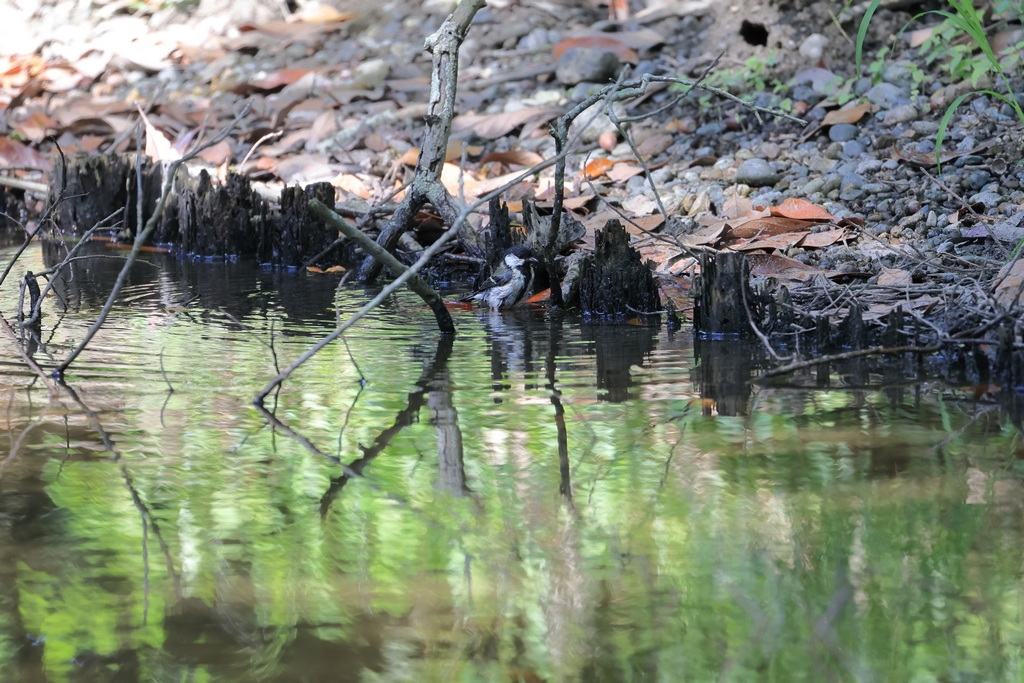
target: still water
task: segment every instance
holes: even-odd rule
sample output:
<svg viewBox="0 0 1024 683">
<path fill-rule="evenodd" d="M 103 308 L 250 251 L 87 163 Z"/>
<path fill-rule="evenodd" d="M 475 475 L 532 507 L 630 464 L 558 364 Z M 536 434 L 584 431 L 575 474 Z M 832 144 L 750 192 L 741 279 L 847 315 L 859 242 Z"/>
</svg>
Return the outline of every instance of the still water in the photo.
<svg viewBox="0 0 1024 683">
<path fill-rule="evenodd" d="M 277 272 L 242 263 L 190 263 L 147 253 L 107 325 L 67 376 L 68 387 L 52 400 L 5 339 L 0 340 L 0 669 L 1 681 L 1024 681 L 1024 492 L 1020 434 L 994 397 L 915 378 L 921 370 L 835 372 L 822 387 L 811 373 L 786 386 L 751 385 L 759 351 L 721 344 L 695 348 L 691 333 L 630 326 L 597 327 L 532 311 L 499 314 L 456 310 L 457 338 L 440 341 L 429 311 L 407 292 L 396 296 L 305 366 L 266 403 L 280 422 L 273 426 L 251 401 L 268 379 L 333 326 L 338 275 Z M 37 360 L 50 367 L 85 333 L 121 265 L 115 258 L 81 262 L 57 298 L 49 301 Z M 371 293 L 346 285 L 336 298 L 342 316 L 360 307 Z M 38 246 L 25 253 L 22 269 L 42 270 L 48 255 Z M 15 310 L 18 290 L 10 281 L 0 299 L 5 314 Z"/>
</svg>

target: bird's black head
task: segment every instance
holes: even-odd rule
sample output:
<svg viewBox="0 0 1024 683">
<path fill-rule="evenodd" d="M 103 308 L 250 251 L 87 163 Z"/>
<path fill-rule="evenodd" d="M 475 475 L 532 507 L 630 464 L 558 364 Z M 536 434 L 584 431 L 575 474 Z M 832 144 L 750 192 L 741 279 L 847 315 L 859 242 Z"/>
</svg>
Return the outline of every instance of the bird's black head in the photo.
<svg viewBox="0 0 1024 683">
<path fill-rule="evenodd" d="M 515 245 L 507 250 L 503 256 L 503 260 L 506 266 L 516 268 L 528 268 L 530 264 L 538 262 L 533 251 L 529 248 L 523 245 Z"/>
</svg>

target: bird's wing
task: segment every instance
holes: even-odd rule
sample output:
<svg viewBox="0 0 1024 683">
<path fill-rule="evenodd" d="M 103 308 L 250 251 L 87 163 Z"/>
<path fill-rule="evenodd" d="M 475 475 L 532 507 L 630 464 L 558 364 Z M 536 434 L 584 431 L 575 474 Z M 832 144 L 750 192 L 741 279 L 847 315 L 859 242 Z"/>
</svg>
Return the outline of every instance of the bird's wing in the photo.
<svg viewBox="0 0 1024 683">
<path fill-rule="evenodd" d="M 494 287 L 502 286 L 508 284 L 512 278 L 513 274 L 511 270 L 504 270 L 494 274 L 482 283 L 478 291 L 482 292 Z"/>
</svg>

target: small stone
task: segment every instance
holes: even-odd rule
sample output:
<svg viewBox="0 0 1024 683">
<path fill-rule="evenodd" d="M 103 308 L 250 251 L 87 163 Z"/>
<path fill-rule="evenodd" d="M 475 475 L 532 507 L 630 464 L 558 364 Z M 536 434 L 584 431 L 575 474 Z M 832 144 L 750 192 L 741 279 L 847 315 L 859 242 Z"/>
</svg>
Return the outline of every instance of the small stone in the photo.
<svg viewBox="0 0 1024 683">
<path fill-rule="evenodd" d="M 861 190 L 857 189 L 849 189 L 851 190 L 842 191 L 839 198 L 844 201 L 854 201 L 860 199 L 864 194 Z"/>
<path fill-rule="evenodd" d="M 565 85 L 575 85 L 582 82 L 589 82 L 602 83 L 614 79 L 621 67 L 621 63 L 618 57 L 612 52 L 597 47 L 570 47 L 559 59 L 556 66 L 556 77 L 559 82 Z"/>
<path fill-rule="evenodd" d="M 695 135 L 706 136 L 718 135 L 726 130 L 726 124 L 718 122 L 714 122 L 703 125 L 696 129 Z"/>
<path fill-rule="evenodd" d="M 808 86 L 804 85 L 799 85 L 794 88 L 791 96 L 795 99 L 813 105 L 820 101 L 824 96 Z"/>
<path fill-rule="evenodd" d="M 777 143 L 771 142 L 765 142 L 760 145 L 759 150 L 762 156 L 767 159 L 774 159 L 778 157 L 781 152 L 781 147 Z"/>
<path fill-rule="evenodd" d="M 740 165 L 736 172 L 733 180 L 737 183 L 742 183 L 753 187 L 769 185 L 774 185 L 780 180 L 779 175 L 764 159 L 754 158 L 745 161 Z"/>
<path fill-rule="evenodd" d="M 908 67 L 898 64 L 891 64 L 884 70 L 882 78 L 884 82 L 896 85 L 902 88 L 909 88 L 913 82 L 913 76 L 911 71 Z"/>
<path fill-rule="evenodd" d="M 816 62 L 821 59 L 824 49 L 828 44 L 828 38 L 815 32 L 804 39 L 799 48 L 800 54 L 812 62 Z"/>
<path fill-rule="evenodd" d="M 878 83 L 869 89 L 865 94 L 869 102 L 884 108 L 890 108 L 896 105 L 899 100 L 906 98 L 909 94 L 899 87 L 890 83 Z"/>
<path fill-rule="evenodd" d="M 938 217 L 935 211 L 929 211 L 926 221 L 926 225 L 930 228 L 935 228 L 938 222 Z"/>
<path fill-rule="evenodd" d="M 824 183 L 821 191 L 827 195 L 834 191 L 837 191 L 840 187 L 843 179 L 837 174 L 829 174 L 824 179 Z"/>
<path fill-rule="evenodd" d="M 835 142 L 844 142 L 855 139 L 858 134 L 858 129 L 856 125 L 841 123 L 831 126 L 829 133 L 829 139 Z"/>
<path fill-rule="evenodd" d="M 817 192 L 821 191 L 825 184 L 824 178 L 815 178 L 803 185 L 800 191 L 803 195 L 807 196 Z"/>
<path fill-rule="evenodd" d="M 884 193 L 891 192 L 892 190 L 891 186 L 885 183 L 865 183 L 860 189 L 867 193 L 867 194 L 876 195 Z"/>
<path fill-rule="evenodd" d="M 975 170 L 966 174 L 964 178 L 967 187 L 972 190 L 977 191 L 982 190 L 983 187 L 991 181 L 991 176 L 987 171 L 981 170 Z"/>
<path fill-rule="evenodd" d="M 831 170 L 836 164 L 836 160 L 823 157 L 815 157 L 809 163 L 808 168 L 813 172 L 826 172 Z"/>
<path fill-rule="evenodd" d="M 971 196 L 968 201 L 972 204 L 979 202 L 983 203 L 987 211 L 993 209 L 999 205 L 1002 201 L 1001 195 L 995 192 L 982 192 Z"/>
<path fill-rule="evenodd" d="M 887 133 L 882 134 L 874 138 L 873 144 L 874 150 L 885 150 L 894 146 L 897 141 L 896 137 Z"/>
<path fill-rule="evenodd" d="M 882 168 L 883 162 L 877 159 L 866 159 L 858 164 L 855 172 L 859 174 L 872 173 L 876 172 Z"/>
<path fill-rule="evenodd" d="M 907 123 L 917 119 L 920 114 L 915 106 L 908 104 L 904 104 L 892 108 L 885 116 L 882 125 L 891 126 L 903 123 Z"/>
<path fill-rule="evenodd" d="M 855 189 L 860 189 L 866 182 L 864 178 L 855 173 L 847 173 L 842 177 L 840 189 L 844 191 Z"/>
<path fill-rule="evenodd" d="M 843 144 L 843 155 L 847 157 L 856 157 L 865 152 L 864 146 L 856 140 L 849 140 Z"/>
<path fill-rule="evenodd" d="M 862 96 L 873 86 L 871 77 L 862 77 L 855 82 L 854 91 L 857 96 Z"/>
<path fill-rule="evenodd" d="M 973 148 L 977 146 L 977 140 L 972 136 L 968 135 L 959 142 L 956 147 L 957 151 L 963 152 L 972 150 Z"/>
<path fill-rule="evenodd" d="M 927 136 L 934 135 L 938 132 L 939 124 L 935 122 L 927 121 L 915 121 L 911 124 L 911 128 L 920 136 Z"/>
</svg>

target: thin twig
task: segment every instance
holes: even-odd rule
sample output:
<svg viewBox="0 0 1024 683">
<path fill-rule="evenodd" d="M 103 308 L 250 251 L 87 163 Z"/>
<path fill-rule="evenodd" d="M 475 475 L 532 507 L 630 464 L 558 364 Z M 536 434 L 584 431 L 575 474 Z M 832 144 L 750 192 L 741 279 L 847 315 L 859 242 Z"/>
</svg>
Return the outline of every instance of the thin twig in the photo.
<svg viewBox="0 0 1024 683">
<path fill-rule="evenodd" d="M 821 364 L 874 355 L 892 355 L 906 353 L 915 353 L 920 354 L 937 352 L 943 348 L 942 344 L 926 346 L 916 346 L 910 345 L 894 347 L 885 347 L 879 346 L 858 350 L 822 356 L 815 359 L 795 362 L 769 370 L 761 374 L 755 381 L 761 381 L 767 378 L 787 374 L 799 370 L 816 366 Z"/>
</svg>

